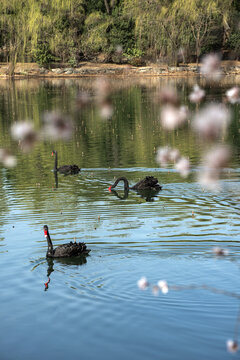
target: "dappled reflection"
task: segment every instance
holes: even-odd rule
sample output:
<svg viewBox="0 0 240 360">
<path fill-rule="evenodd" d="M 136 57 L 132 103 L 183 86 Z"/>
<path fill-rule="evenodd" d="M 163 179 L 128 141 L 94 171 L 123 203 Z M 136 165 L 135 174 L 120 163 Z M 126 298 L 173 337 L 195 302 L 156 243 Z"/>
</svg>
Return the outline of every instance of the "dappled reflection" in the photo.
<svg viewBox="0 0 240 360">
<path fill-rule="evenodd" d="M 136 193 L 141 196 L 141 198 L 145 199 L 148 202 L 153 202 L 155 197 L 157 197 L 157 194 L 161 191 L 159 190 L 146 189 L 144 190 L 136 190 Z M 128 197 L 129 193 L 129 189 L 124 189 L 124 192 L 122 196 L 117 190 L 111 189 L 111 193 L 115 195 L 115 196 L 121 200 L 126 200 Z"/>
<path fill-rule="evenodd" d="M 44 283 L 45 287 L 44 291 L 48 290 L 50 281 L 51 281 L 50 276 L 51 274 L 54 270 L 54 265 L 56 265 L 56 266 L 60 264 L 67 267 L 68 266 L 79 266 L 83 265 L 87 263 L 87 259 L 85 258 L 89 255 L 87 254 L 82 254 L 82 255 L 77 257 L 71 258 L 55 258 L 57 259 L 50 258 L 46 258 L 48 267 L 47 270 L 47 276 L 48 280 Z"/>
<path fill-rule="evenodd" d="M 153 199 L 157 197 L 157 196 L 160 191 L 160 189 L 158 190 L 148 189 L 144 189 L 146 190 L 136 190 L 137 194 L 141 196 L 141 198 L 143 198 L 148 202 L 152 202 L 155 200 Z"/>
</svg>

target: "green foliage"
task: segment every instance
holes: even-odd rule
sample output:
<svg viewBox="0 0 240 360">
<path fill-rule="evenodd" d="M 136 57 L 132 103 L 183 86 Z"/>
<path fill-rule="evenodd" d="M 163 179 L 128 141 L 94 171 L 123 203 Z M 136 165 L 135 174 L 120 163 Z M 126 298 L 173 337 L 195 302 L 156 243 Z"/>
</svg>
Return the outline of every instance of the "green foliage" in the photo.
<svg viewBox="0 0 240 360">
<path fill-rule="evenodd" d="M 240 32 L 236 33 L 231 34 L 226 44 L 226 47 L 232 49 L 230 50 L 238 51 L 239 55 L 240 53 Z"/>
<path fill-rule="evenodd" d="M 112 25 L 110 31 L 109 38 L 110 42 L 110 46 L 111 46 L 113 51 L 115 51 L 118 46 L 122 47 L 123 51 L 127 51 L 128 48 L 133 48 L 135 44 L 134 35 L 134 24 L 132 20 L 130 20 L 124 16 L 120 15 L 118 17 L 116 13 L 116 16 L 114 16 Z"/>
<path fill-rule="evenodd" d="M 82 38 L 82 48 L 86 56 L 94 56 L 100 52 L 108 52 L 109 48 L 109 38 L 108 33 L 111 27 L 113 22 L 112 17 L 106 15 L 100 12 L 94 12 L 87 17 L 85 21 L 85 31 Z"/>
<path fill-rule="evenodd" d="M 209 31 L 207 35 L 203 40 L 202 43 L 200 56 L 211 52 L 218 52 L 220 48 L 221 50 L 222 45 L 223 33 L 223 29 L 220 25 L 219 27 L 215 26 L 217 27 L 212 27 Z"/>
<path fill-rule="evenodd" d="M 145 62 L 143 58 L 144 53 L 141 49 L 137 48 L 128 48 L 126 53 L 123 54 L 123 55 L 128 61 L 128 63 L 134 66 L 144 66 L 145 64 Z"/>
<path fill-rule="evenodd" d="M 73 56 L 69 58 L 68 63 L 70 66 L 75 68 L 76 66 L 77 68 L 78 63 L 76 57 Z"/>
<path fill-rule="evenodd" d="M 233 2 L 232 7 L 238 11 L 239 13 L 240 11 L 240 4 L 239 0 L 233 0 Z"/>
<path fill-rule="evenodd" d="M 13 64 L 17 61 L 24 61 L 30 54 L 34 54 L 34 58 L 41 64 L 47 64 L 57 58 L 64 62 L 69 62 L 74 66 L 81 55 L 87 59 L 95 57 L 100 53 L 105 54 L 107 59 L 122 58 L 116 55 L 116 49 L 120 46 L 128 58 L 140 59 L 144 55 L 153 58 L 163 57 L 171 62 L 176 62 L 178 50 L 183 47 L 187 54 L 199 56 L 205 52 L 224 49 L 232 51 L 239 55 L 239 25 L 240 9 L 239 0 L 139 0 L 23 0 L 0 0 L 0 48 L 2 48 L 3 60 L 8 60 Z M 47 39 L 48 47 L 44 48 L 41 44 Z"/>
<path fill-rule="evenodd" d="M 46 67 L 54 60 L 54 58 L 51 53 L 49 44 L 46 42 L 44 43 L 39 43 L 38 46 L 34 52 L 34 54 L 33 55 L 35 60 L 38 65 Z"/>
<path fill-rule="evenodd" d="M 63 15 L 58 17 L 55 22 L 54 26 L 56 30 L 61 31 L 65 31 L 65 30 L 70 28 L 70 19 L 68 15 L 69 14 L 63 14 Z"/>
<path fill-rule="evenodd" d="M 102 0 L 88 0 L 86 3 L 86 12 L 88 15 L 92 13 L 97 11 L 98 12 L 104 12 L 105 10 L 104 1 Z"/>
<path fill-rule="evenodd" d="M 124 53 L 124 57 L 125 56 L 130 59 L 130 58 L 135 57 L 142 57 L 144 54 L 144 52 L 138 48 L 128 48 L 126 53 Z"/>
</svg>

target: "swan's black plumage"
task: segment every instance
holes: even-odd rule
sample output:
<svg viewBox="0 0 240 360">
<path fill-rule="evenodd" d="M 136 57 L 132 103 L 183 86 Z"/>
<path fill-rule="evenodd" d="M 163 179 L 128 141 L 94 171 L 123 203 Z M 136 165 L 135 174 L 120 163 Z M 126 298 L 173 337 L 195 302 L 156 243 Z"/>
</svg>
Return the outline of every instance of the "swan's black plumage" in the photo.
<svg viewBox="0 0 240 360">
<path fill-rule="evenodd" d="M 63 244 L 59 246 L 54 249 L 52 243 L 49 233 L 47 224 L 46 226 L 45 224 L 43 228 L 44 230 L 44 234 L 47 240 L 48 244 L 48 249 L 46 255 L 46 257 L 53 258 L 74 257 L 82 255 L 87 255 L 91 250 L 87 248 L 86 244 L 84 243 L 80 243 L 72 242 L 65 244 Z"/>
<path fill-rule="evenodd" d="M 158 179 L 153 176 L 146 176 L 145 178 L 141 180 L 133 186 L 130 189 L 137 190 L 149 190 L 158 191 L 162 189 L 162 186 L 158 183 Z M 120 181 L 123 181 L 124 183 L 124 189 L 127 190 L 129 189 L 129 182 L 128 181 L 126 177 L 119 177 L 112 186 L 109 187 L 110 192 L 111 190 L 111 189 L 115 188 Z"/>
<path fill-rule="evenodd" d="M 73 174 L 77 174 L 79 173 L 81 169 L 75 164 L 71 165 L 64 165 L 58 168 L 58 158 L 57 151 L 53 150 L 52 152 L 52 156 L 55 155 L 54 171 L 57 172 L 67 175 Z"/>
</svg>

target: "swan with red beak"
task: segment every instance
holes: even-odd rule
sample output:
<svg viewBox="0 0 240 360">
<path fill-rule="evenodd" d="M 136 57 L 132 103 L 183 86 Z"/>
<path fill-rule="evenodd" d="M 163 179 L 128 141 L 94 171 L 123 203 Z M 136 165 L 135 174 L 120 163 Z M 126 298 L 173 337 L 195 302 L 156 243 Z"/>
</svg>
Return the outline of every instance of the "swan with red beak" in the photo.
<svg viewBox="0 0 240 360">
<path fill-rule="evenodd" d="M 48 243 L 48 247 L 46 255 L 46 257 L 51 258 L 75 257 L 83 255 L 88 255 L 91 250 L 87 248 L 86 244 L 83 242 L 78 242 L 80 243 L 75 242 L 71 242 L 64 244 L 61 245 L 55 248 L 54 249 L 52 243 L 47 224 L 46 226 L 45 224 L 43 228 L 44 230 L 44 235 Z"/>
</svg>

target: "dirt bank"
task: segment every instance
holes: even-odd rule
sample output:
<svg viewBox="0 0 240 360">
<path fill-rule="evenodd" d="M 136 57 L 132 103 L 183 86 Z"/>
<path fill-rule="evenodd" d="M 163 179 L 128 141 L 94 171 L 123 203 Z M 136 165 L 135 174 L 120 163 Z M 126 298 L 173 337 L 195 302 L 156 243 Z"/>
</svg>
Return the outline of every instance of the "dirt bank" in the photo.
<svg viewBox="0 0 240 360">
<path fill-rule="evenodd" d="M 162 64 L 150 64 L 147 66 L 137 67 L 125 64 L 121 65 L 117 64 L 105 64 L 99 63 L 81 62 L 76 69 L 63 64 L 59 65 L 55 64 L 49 69 L 39 67 L 36 63 L 17 63 L 15 68 L 14 75 L 15 78 L 41 77 L 48 78 L 59 78 L 70 77 L 74 78 L 88 76 L 112 75 L 125 76 L 167 76 L 171 75 L 178 76 L 187 75 L 191 76 L 199 74 L 199 69 L 196 64 L 183 64 L 179 67 L 175 67 Z M 227 61 L 222 63 L 222 69 L 225 74 L 240 74 L 240 61 Z M 9 68 L 9 64 L 5 63 L 0 63 L 0 78 L 8 78 Z"/>
</svg>

